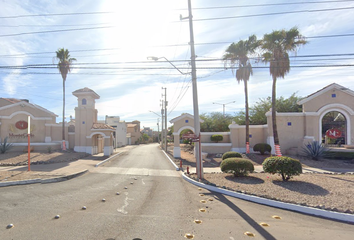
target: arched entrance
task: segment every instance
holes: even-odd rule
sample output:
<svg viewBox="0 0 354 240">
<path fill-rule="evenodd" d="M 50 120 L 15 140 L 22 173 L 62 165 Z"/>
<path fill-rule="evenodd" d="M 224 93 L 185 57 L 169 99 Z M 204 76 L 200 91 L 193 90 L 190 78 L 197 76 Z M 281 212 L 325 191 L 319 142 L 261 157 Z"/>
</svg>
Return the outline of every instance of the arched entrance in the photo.
<svg viewBox="0 0 354 240">
<path fill-rule="evenodd" d="M 322 142 L 326 144 L 328 146 L 341 146 L 347 144 L 347 119 L 343 113 L 339 111 L 335 110 L 333 111 L 329 111 L 325 113 L 321 120 L 322 126 L 321 134 L 322 138 Z"/>
<path fill-rule="evenodd" d="M 113 133 L 111 132 L 94 132 L 89 136 L 87 136 L 88 141 L 90 139 L 91 139 L 91 144 L 89 142 L 87 143 L 91 145 L 90 147 L 91 151 L 90 150 L 90 154 L 94 155 L 95 154 L 101 153 L 103 152 L 105 156 L 108 156 L 112 154 L 113 152 Z"/>
<path fill-rule="evenodd" d="M 181 157 L 180 140 L 180 135 L 182 131 L 188 129 L 194 133 L 195 132 L 194 125 L 194 116 L 190 114 L 186 113 L 182 114 L 182 115 L 171 120 L 170 119 L 170 123 L 172 123 L 174 127 L 174 131 L 173 133 L 174 139 L 174 143 L 173 156 L 176 157 Z M 200 123 L 204 121 L 200 119 Z"/>
</svg>

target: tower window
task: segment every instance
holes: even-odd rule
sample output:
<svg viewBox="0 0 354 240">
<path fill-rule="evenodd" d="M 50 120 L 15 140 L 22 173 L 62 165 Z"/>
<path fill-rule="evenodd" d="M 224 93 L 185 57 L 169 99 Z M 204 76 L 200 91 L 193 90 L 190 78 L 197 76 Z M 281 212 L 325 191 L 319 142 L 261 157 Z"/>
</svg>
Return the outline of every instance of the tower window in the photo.
<svg viewBox="0 0 354 240">
<path fill-rule="evenodd" d="M 87 102 L 86 99 L 82 99 L 82 105 L 86 105 Z"/>
</svg>

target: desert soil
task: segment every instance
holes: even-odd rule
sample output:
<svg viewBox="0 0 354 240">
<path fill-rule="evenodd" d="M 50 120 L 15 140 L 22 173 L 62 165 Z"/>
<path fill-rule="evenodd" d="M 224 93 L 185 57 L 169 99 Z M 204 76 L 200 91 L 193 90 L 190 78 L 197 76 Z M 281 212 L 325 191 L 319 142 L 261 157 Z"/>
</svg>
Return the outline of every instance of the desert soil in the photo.
<svg viewBox="0 0 354 240">
<path fill-rule="evenodd" d="M 354 214 L 354 175 L 326 174 L 321 174 L 307 173 L 296 176 L 287 182 L 283 182 L 280 176 L 263 173 L 250 173 L 248 177 L 235 177 L 231 174 L 221 173 L 214 173 L 210 174 L 204 173 L 205 183 L 210 183 L 223 188 L 276 200 L 335 211 L 344 212 Z M 39 172 L 15 171 L 1 171 L 1 166 L 18 165 L 27 165 L 27 153 L 11 153 L 0 154 L 0 181 L 12 181 L 30 179 L 43 178 L 43 174 Z M 42 164 L 66 161 L 74 161 L 78 159 L 84 158 L 88 155 L 84 153 L 68 152 L 54 152 L 50 153 L 31 153 L 31 164 Z M 354 173 L 354 165 L 349 161 L 327 160 L 315 161 L 303 158 L 298 160 L 300 160 L 304 166 L 317 167 L 345 168 Z M 175 159 L 177 165 L 182 159 L 184 170 L 186 166 L 195 166 L 195 159 L 190 149 L 182 148 L 181 155 L 181 159 Z M 221 158 L 214 155 L 209 155 L 210 162 L 204 162 L 204 167 L 214 167 L 218 170 L 221 162 Z M 258 154 L 251 154 L 247 157 L 256 165 L 260 165 L 267 156 L 262 156 Z M 191 175 L 192 179 L 197 176 Z"/>
<path fill-rule="evenodd" d="M 28 164 L 28 154 L 20 152 L 8 152 L 4 154 L 0 154 L 0 178 L 0 182 L 9 181 L 27 180 L 31 179 L 46 178 L 57 177 L 61 175 L 55 175 L 48 173 L 39 172 L 33 171 L 30 172 L 26 171 L 2 171 L 1 167 L 14 166 L 24 166 Z M 66 152 L 57 151 L 49 153 L 31 152 L 30 155 L 30 159 L 31 165 L 40 164 L 44 164 L 73 161 L 84 158 L 89 155 L 85 153 L 71 152 L 70 151 Z"/>
<path fill-rule="evenodd" d="M 264 173 L 251 173 L 246 177 L 234 177 L 233 174 L 225 173 L 204 173 L 205 183 L 211 184 L 234 191 L 262 197 L 275 200 L 334 211 L 354 214 L 354 175 L 350 174 L 326 174 L 306 173 L 299 176 L 295 176 L 287 182 L 283 182 L 281 176 Z M 332 160 L 323 159 L 319 161 L 291 156 L 299 159 L 304 167 L 311 167 L 322 168 L 320 167 L 347 169 L 354 173 L 354 165 L 352 161 Z M 184 169 L 188 166 L 195 166 L 195 158 L 190 149 L 181 147 L 181 159 L 184 165 Z M 203 167 L 215 167 L 218 171 L 222 159 L 214 156 L 216 155 L 207 155 L 211 162 L 203 162 Z M 260 165 L 268 155 L 250 154 L 246 156 L 252 161 L 254 165 Z M 196 178 L 196 174 L 191 174 L 190 177 Z M 179 162 L 180 158 L 175 160 Z"/>
</svg>

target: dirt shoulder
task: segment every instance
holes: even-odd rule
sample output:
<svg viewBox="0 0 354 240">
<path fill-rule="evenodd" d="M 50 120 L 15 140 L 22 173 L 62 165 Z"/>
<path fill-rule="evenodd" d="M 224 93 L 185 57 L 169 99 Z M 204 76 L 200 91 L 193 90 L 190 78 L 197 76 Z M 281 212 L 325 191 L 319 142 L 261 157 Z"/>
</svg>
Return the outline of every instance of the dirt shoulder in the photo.
<svg viewBox="0 0 354 240">
<path fill-rule="evenodd" d="M 78 159 L 87 157 L 90 154 L 70 151 L 56 151 L 51 153 L 31 152 L 30 155 L 30 159 L 31 165 L 40 164 L 45 164 L 62 162 L 66 162 L 78 160 Z M 0 166 L 19 166 L 28 164 L 28 153 L 16 152 L 8 152 L 0 155 Z"/>
<path fill-rule="evenodd" d="M 13 181 L 27 180 L 36 179 L 44 179 L 56 177 L 61 177 L 62 175 L 58 174 L 54 174 L 50 172 L 26 171 L 16 171 L 1 170 L 6 167 L 13 166 L 28 166 L 28 154 L 20 152 L 8 152 L 4 154 L 0 154 L 0 182 Z M 50 153 L 30 152 L 30 159 L 31 165 L 46 164 L 75 161 L 90 156 L 86 153 L 81 153 L 69 151 L 58 151 Z"/>
</svg>

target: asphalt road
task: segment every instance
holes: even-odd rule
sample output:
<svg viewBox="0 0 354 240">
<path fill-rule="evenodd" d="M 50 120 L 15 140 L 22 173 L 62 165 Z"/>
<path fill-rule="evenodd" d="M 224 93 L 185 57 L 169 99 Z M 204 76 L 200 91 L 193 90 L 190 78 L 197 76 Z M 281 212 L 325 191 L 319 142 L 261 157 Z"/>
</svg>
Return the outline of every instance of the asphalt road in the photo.
<svg viewBox="0 0 354 240">
<path fill-rule="evenodd" d="M 0 189 L 0 240 L 15 239 L 69 239 L 103 239 L 108 240 L 131 239 L 186 239 L 186 233 L 194 235 L 194 239 L 250 239 L 245 233 L 249 232 L 255 234 L 255 239 L 352 239 L 354 235 L 354 225 L 347 224 L 309 216 L 260 205 L 214 193 L 201 189 L 183 180 L 156 144 L 138 146 L 95 169 L 95 171 L 65 182 L 6 187 Z M 7 228 L 8 224 L 14 224 L 14 228 Z M 270 226 L 261 226 L 260 223 L 265 223 Z M 201 220 L 201 223 L 195 223 L 194 220 Z M 275 220 L 274 215 L 282 218 Z M 54 219 L 57 214 L 60 218 Z M 86 210 L 81 209 L 85 206 Z"/>
</svg>

